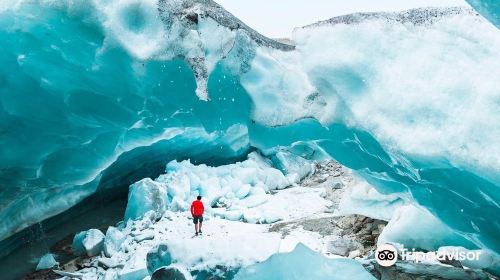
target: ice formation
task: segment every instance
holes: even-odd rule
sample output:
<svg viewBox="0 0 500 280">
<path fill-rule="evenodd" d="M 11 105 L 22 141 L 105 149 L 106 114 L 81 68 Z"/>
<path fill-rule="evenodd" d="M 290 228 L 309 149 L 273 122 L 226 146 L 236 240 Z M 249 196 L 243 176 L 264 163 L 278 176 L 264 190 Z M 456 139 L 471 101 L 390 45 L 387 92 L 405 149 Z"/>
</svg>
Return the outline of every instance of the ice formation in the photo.
<svg viewBox="0 0 500 280">
<path fill-rule="evenodd" d="M 483 16 L 489 20 L 495 25 L 500 28 L 500 4 L 498 1 L 492 0 L 466 0 L 469 4 L 482 14 Z"/>
<path fill-rule="evenodd" d="M 173 171 L 156 180 L 144 179 L 131 188 L 131 201 L 148 206 L 142 210 L 130 204 L 126 217 L 136 218 L 151 210 L 184 209 L 195 192 L 206 192 L 206 202 L 228 205 L 219 215 L 227 219 L 261 222 L 276 221 L 280 214 L 263 218 L 249 210 L 265 206 L 265 191 L 293 183 L 304 174 L 297 173 L 295 158 L 280 154 L 279 146 L 295 145 L 292 153 L 308 159 L 321 155 L 331 156 L 363 177 L 383 195 L 394 195 L 414 203 L 453 232 L 479 248 L 500 252 L 498 214 L 500 171 L 499 118 L 500 30 L 469 8 L 417 9 L 398 13 L 355 14 L 296 29 L 292 39 L 294 46 L 279 43 L 261 36 L 209 0 L 144 0 L 78 1 L 10 1 L 0 4 L 0 119 L 0 241 L 27 227 L 62 212 L 100 190 L 127 192 L 123 187 L 144 178 L 156 178 L 165 164 L 172 161 Z M 243 159 L 254 148 L 271 158 L 275 168 L 253 168 L 253 176 L 241 165 L 241 175 L 221 176 L 226 179 L 258 177 L 227 185 L 210 177 L 209 184 L 196 188 L 196 168 L 183 159 L 215 166 Z M 470 1 L 471 4 L 498 26 L 498 14 L 492 1 Z M 104 239 L 104 248 L 112 255 L 118 238 L 111 232 Z M 268 182 L 262 176 L 272 169 L 280 182 Z M 147 200 L 151 194 L 167 193 L 160 201 Z M 172 180 L 173 185 L 165 188 L 163 180 Z M 149 240 L 150 235 L 141 235 L 137 239 Z"/>
<path fill-rule="evenodd" d="M 58 262 L 56 261 L 54 257 L 51 253 L 47 253 L 40 259 L 37 265 L 36 270 L 40 270 L 53 268 L 54 266 L 58 265 Z"/>
<path fill-rule="evenodd" d="M 357 262 L 352 260 L 342 259 L 328 259 L 313 251 L 302 244 L 298 244 L 292 252 L 277 254 L 272 256 L 264 262 L 245 268 L 235 275 L 235 280 L 282 279 L 298 280 L 301 279 L 313 279 L 324 280 L 328 279 L 339 280 L 345 280 L 349 279 L 356 280 L 363 280 L 376 279 L 371 275 Z M 342 271 L 342 273 L 337 272 Z"/>
<path fill-rule="evenodd" d="M 446 244 L 450 246 L 463 246 L 470 249 L 475 249 L 475 245 L 455 232 L 424 209 L 420 209 L 412 205 L 406 205 L 397 209 L 389 223 L 380 236 L 378 240 L 379 244 L 389 243 L 402 244 L 410 248 L 418 248 L 430 251 L 437 250 L 440 244 Z"/>
<path fill-rule="evenodd" d="M 286 166 L 287 173 L 286 177 L 282 172 L 271 165 L 271 161 L 254 152 L 248 155 L 248 159 L 239 163 L 215 167 L 204 165 L 194 165 L 188 160 L 180 162 L 174 161 L 167 164 L 166 169 L 167 173 L 153 180 L 146 178 L 130 186 L 128 202 L 124 220 L 141 218 L 145 214 L 151 211 L 162 213 L 167 210 L 178 211 L 184 211 L 189 210 L 190 203 L 200 194 L 207 207 L 206 211 L 218 216 L 230 220 L 241 220 L 251 223 L 272 223 L 292 214 L 286 210 L 286 204 L 282 209 L 276 208 L 277 201 L 273 202 L 275 210 L 265 206 L 272 196 L 267 193 L 274 190 L 281 190 L 299 181 L 312 171 L 311 163 L 300 157 L 290 153 L 280 152 L 281 166 Z M 303 164 L 300 170 L 297 165 L 293 167 L 292 162 L 299 162 Z M 318 207 L 312 206 L 309 211 Z M 305 214 L 309 210 L 304 210 Z"/>
<path fill-rule="evenodd" d="M 76 253 L 81 254 L 86 254 L 89 256 L 94 256 L 99 254 L 103 249 L 104 242 L 105 236 L 100 230 L 96 229 L 89 229 L 91 230 L 81 232 L 75 235 L 72 245 Z"/>
</svg>

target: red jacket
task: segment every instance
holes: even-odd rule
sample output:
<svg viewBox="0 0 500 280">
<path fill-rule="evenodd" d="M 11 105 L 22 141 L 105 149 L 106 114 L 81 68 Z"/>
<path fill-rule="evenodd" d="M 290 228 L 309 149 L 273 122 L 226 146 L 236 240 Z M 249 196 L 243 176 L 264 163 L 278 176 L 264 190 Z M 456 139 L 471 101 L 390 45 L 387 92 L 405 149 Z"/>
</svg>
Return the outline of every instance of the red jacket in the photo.
<svg viewBox="0 0 500 280">
<path fill-rule="evenodd" d="M 201 200 L 196 200 L 192 202 L 191 209 L 191 214 L 194 216 L 202 216 L 204 212 L 204 206 Z"/>
</svg>

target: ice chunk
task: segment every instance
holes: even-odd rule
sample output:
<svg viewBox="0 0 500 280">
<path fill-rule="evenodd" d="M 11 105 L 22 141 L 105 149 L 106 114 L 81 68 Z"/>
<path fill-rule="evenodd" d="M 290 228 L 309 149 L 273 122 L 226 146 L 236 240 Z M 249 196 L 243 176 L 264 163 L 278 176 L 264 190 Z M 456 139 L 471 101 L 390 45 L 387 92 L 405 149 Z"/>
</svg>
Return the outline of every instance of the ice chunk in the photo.
<svg viewBox="0 0 500 280">
<path fill-rule="evenodd" d="M 51 253 L 47 253 L 41 258 L 37 265 L 36 270 L 42 270 L 52 268 L 55 266 L 57 266 L 59 264 Z"/>
<path fill-rule="evenodd" d="M 97 255 L 102 251 L 104 242 L 105 235 L 99 230 L 97 229 L 91 229 L 87 231 L 86 236 L 83 240 L 82 242 L 88 256 L 92 256 Z"/>
<path fill-rule="evenodd" d="M 276 279 L 299 280 L 305 279 L 326 280 L 364 280 L 375 279 L 372 275 L 365 270 L 361 264 L 356 261 L 348 259 L 329 259 L 313 251 L 304 245 L 299 243 L 293 251 L 289 253 L 279 253 L 272 256 L 265 261 L 242 269 L 234 277 L 235 280 L 272 280 Z"/>
<path fill-rule="evenodd" d="M 169 251 L 168 245 L 166 244 L 158 244 L 150 250 L 147 254 L 147 268 L 150 274 L 151 274 L 159 268 L 162 267 L 169 266 L 172 262 L 172 257 Z"/>
<path fill-rule="evenodd" d="M 152 210 L 162 214 L 165 210 L 166 211 L 169 203 L 168 199 L 166 186 L 149 178 L 146 178 L 131 185 L 129 190 L 128 201 L 124 220 L 132 219 L 136 219 L 142 216 L 147 212 Z M 175 189 L 173 186 L 171 189 Z"/>
<path fill-rule="evenodd" d="M 290 183 L 283 174 L 279 170 L 275 169 L 268 169 L 264 171 L 266 172 L 266 178 L 264 183 L 268 188 L 268 190 L 283 189 L 290 185 Z"/>
<path fill-rule="evenodd" d="M 72 243 L 72 248 L 75 254 L 82 255 L 86 253 L 85 247 L 83 245 L 83 240 L 85 239 L 87 232 L 88 231 L 81 231 L 74 236 Z"/>
<path fill-rule="evenodd" d="M 105 235 L 103 250 L 106 256 L 109 257 L 113 256 L 116 252 L 120 251 L 121 247 L 122 244 L 126 237 L 121 231 L 114 227 L 109 227 L 107 231 L 106 232 L 106 237 Z"/>
<path fill-rule="evenodd" d="M 241 185 L 235 194 L 237 198 L 242 199 L 246 197 L 249 193 L 251 189 L 251 186 L 248 184 L 243 184 L 245 185 Z"/>
<path fill-rule="evenodd" d="M 103 280 L 117 280 L 118 278 L 118 274 L 116 270 L 112 269 L 107 269 L 104 275 L 104 276 Z"/>
<path fill-rule="evenodd" d="M 274 223 L 283 219 L 283 218 L 279 213 L 271 211 L 267 212 L 265 212 L 263 216 L 263 221 L 264 219 L 265 223 Z"/>
<path fill-rule="evenodd" d="M 259 211 L 255 209 L 246 209 L 243 214 L 243 218 L 245 222 L 253 224 L 260 223 L 262 222 L 262 213 Z"/>
<path fill-rule="evenodd" d="M 243 216 L 243 214 L 241 210 L 232 210 L 224 212 L 223 217 L 228 220 L 235 221 L 236 221 L 240 220 Z"/>
<path fill-rule="evenodd" d="M 139 243 L 145 240 L 150 240 L 154 239 L 155 236 L 154 231 L 150 230 L 143 232 L 141 232 L 141 234 L 135 236 L 134 239 L 135 241 Z"/>
<path fill-rule="evenodd" d="M 103 249 L 105 235 L 101 231 L 97 229 L 89 229 L 91 230 L 81 232 L 75 235 L 72 245 L 74 251 L 78 254 L 85 254 L 85 253 L 89 256 L 94 256 L 99 254 Z"/>
<path fill-rule="evenodd" d="M 125 217 L 138 217 L 144 215 L 144 212 L 153 209 L 177 211 L 187 211 L 191 202 L 195 199 L 197 195 L 201 195 L 207 214 L 212 211 L 210 206 L 223 207 L 227 209 L 215 210 L 215 215 L 231 220 L 239 220 L 243 218 L 243 213 L 245 209 L 256 207 L 267 202 L 269 198 L 265 190 L 282 189 L 289 186 L 289 182 L 279 170 L 271 167 L 270 162 L 255 152 L 248 154 L 248 159 L 242 162 L 214 167 L 203 164 L 195 165 L 188 160 L 180 161 L 171 161 L 166 166 L 167 173 L 159 176 L 156 180 L 144 179 L 130 186 L 129 201 Z M 265 223 L 266 217 L 257 217 L 247 214 L 247 221 Z M 266 219 L 273 222 L 281 219 L 281 215 L 272 213 Z"/>
</svg>

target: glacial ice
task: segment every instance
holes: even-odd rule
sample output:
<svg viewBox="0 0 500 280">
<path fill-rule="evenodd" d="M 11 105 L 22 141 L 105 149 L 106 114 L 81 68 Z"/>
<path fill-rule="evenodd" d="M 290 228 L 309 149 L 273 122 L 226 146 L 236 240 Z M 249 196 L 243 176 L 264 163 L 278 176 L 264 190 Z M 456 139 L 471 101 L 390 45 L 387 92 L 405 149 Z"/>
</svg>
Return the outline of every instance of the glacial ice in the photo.
<svg viewBox="0 0 500 280">
<path fill-rule="evenodd" d="M 260 279 L 258 280 L 285 279 L 295 280 L 304 279 L 331 279 L 338 280 L 345 279 L 354 280 L 358 279 L 361 280 L 376 279 L 371 275 L 357 261 L 346 259 L 329 259 L 313 251 L 302 244 L 298 244 L 292 252 L 275 254 L 265 261 L 242 269 L 234 277 L 235 280 L 245 280 Z"/>
<path fill-rule="evenodd" d="M 465 0 L 473 7 L 486 18 L 499 28 L 500 28 L 500 2 L 499 2 L 495 0 Z"/>
<path fill-rule="evenodd" d="M 166 211 L 169 204 L 166 188 L 166 186 L 160 184 L 148 178 L 142 180 L 131 185 L 129 191 L 128 201 L 130 203 L 126 210 L 124 220 L 133 219 L 143 216 L 146 212 L 151 211 L 162 213 Z"/>
<path fill-rule="evenodd" d="M 459 234 L 455 232 L 448 226 L 437 219 L 426 210 L 412 205 L 405 205 L 396 210 L 392 218 L 382 232 L 378 239 L 378 244 L 390 243 L 397 244 L 401 244 L 408 248 L 424 249 L 430 251 L 435 251 L 441 246 L 462 246 L 469 249 L 477 249 L 476 245 Z"/>
<path fill-rule="evenodd" d="M 47 253 L 40 259 L 36 267 L 36 270 L 41 270 L 53 268 L 55 266 L 59 264 L 51 253 Z"/>
<path fill-rule="evenodd" d="M 118 229 L 114 227 L 109 227 L 106 232 L 105 239 L 104 237 L 103 250 L 104 254 L 108 257 L 112 257 L 114 254 L 120 250 L 125 238 L 124 234 Z"/>
<path fill-rule="evenodd" d="M 417 9 L 403 12 L 348 15 L 295 30 L 292 40 L 296 46 L 281 44 L 259 35 L 211 1 L 129 0 L 125 1 L 22 1 L 0 5 L 0 142 L 0 241 L 27 227 L 64 211 L 100 190 L 125 193 L 131 182 L 158 176 L 168 162 L 174 160 L 215 165 L 241 160 L 253 147 L 270 156 L 280 151 L 279 147 L 300 144 L 310 156 L 328 154 L 356 172 L 383 195 L 396 194 L 414 202 L 449 228 L 478 247 L 500 252 L 498 213 L 500 176 L 499 111 L 500 32 L 497 28 L 468 8 Z M 254 182 L 250 173 L 242 169 L 241 182 L 212 180 L 204 187 L 191 189 L 197 177 L 175 178 L 175 187 L 166 188 L 170 209 L 185 209 L 195 192 L 204 191 L 206 202 L 235 203 L 227 216 L 257 222 L 260 214 L 248 210 L 266 205 L 264 191 L 287 187 L 292 177 L 279 175 L 274 168 Z M 480 10 L 495 24 L 495 9 Z M 129 210 L 131 216 L 143 215 L 144 211 Z"/>
<path fill-rule="evenodd" d="M 344 194 L 340 202 L 339 209 L 339 213 L 344 215 L 353 214 L 357 214 L 362 215 L 376 219 L 388 221 L 393 217 L 398 208 L 402 207 L 405 203 L 402 199 L 395 195 L 384 195 L 380 193 L 370 185 L 361 179 L 359 183 L 345 190 Z"/>
<path fill-rule="evenodd" d="M 155 271 L 161 267 L 168 266 L 172 263 L 172 259 L 171 254 L 168 249 L 168 245 L 164 244 L 158 244 L 158 245 L 154 247 L 148 252 L 146 262 L 147 260 L 147 267 L 149 274 L 151 274 Z"/>
<path fill-rule="evenodd" d="M 104 244 L 105 236 L 100 230 L 96 229 L 89 229 L 89 230 L 81 232 L 75 235 L 72 243 L 72 247 L 75 253 L 80 255 L 85 254 L 89 256 L 94 256 L 99 254 L 103 249 Z"/>
</svg>

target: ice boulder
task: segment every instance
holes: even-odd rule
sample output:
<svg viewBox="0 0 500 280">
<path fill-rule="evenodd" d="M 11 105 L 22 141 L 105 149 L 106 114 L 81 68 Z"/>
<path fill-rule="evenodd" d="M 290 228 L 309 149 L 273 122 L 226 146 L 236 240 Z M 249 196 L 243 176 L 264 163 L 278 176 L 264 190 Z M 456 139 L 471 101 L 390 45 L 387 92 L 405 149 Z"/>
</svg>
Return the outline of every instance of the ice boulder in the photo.
<svg viewBox="0 0 500 280">
<path fill-rule="evenodd" d="M 160 268 L 153 273 L 151 277 L 151 280 L 191 280 L 193 279 L 189 272 L 183 267 L 175 265 L 170 265 L 172 266 L 162 267 Z"/>
<path fill-rule="evenodd" d="M 313 251 L 304 245 L 299 243 L 293 251 L 289 253 L 280 253 L 273 255 L 265 261 L 242 269 L 234 277 L 235 280 L 272 280 L 276 279 L 299 280 L 305 279 L 326 280 L 368 280 L 375 279 L 372 275 L 365 270 L 361 264 L 354 260 L 348 259 L 329 259 Z"/>
<path fill-rule="evenodd" d="M 170 265 L 172 262 L 172 257 L 169 251 L 168 245 L 164 244 L 158 244 L 158 245 L 152 248 L 147 254 L 146 260 L 147 262 L 147 268 L 149 273 L 151 274 L 161 267 L 165 267 Z"/>
<path fill-rule="evenodd" d="M 130 219 L 136 219 L 142 216 L 149 211 L 154 211 L 158 213 L 162 213 L 166 211 L 169 204 L 167 193 L 167 187 L 160 182 L 154 181 L 149 178 L 145 178 L 131 185 L 129 189 L 128 201 L 124 220 L 126 221 Z"/>
<path fill-rule="evenodd" d="M 36 270 L 41 270 L 53 268 L 55 266 L 59 264 L 51 253 L 47 253 L 41 258 L 37 265 Z"/>
<path fill-rule="evenodd" d="M 103 249 L 104 242 L 105 236 L 100 230 L 96 229 L 89 229 L 91 230 L 81 232 L 75 235 L 72 245 L 73 249 L 75 253 L 81 255 L 86 254 L 89 256 L 94 256 L 99 254 Z"/>
<path fill-rule="evenodd" d="M 105 236 L 103 249 L 106 256 L 110 257 L 120 250 L 120 248 L 122 244 L 126 237 L 121 231 L 114 227 L 109 227 L 107 231 L 106 232 L 106 236 Z"/>
<path fill-rule="evenodd" d="M 83 245 L 83 241 L 86 237 L 87 231 L 81 231 L 74 236 L 72 243 L 72 247 L 75 254 L 80 255 L 84 255 L 86 252 L 85 248 Z"/>
</svg>

